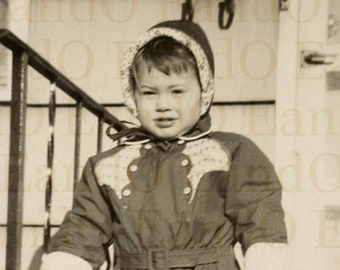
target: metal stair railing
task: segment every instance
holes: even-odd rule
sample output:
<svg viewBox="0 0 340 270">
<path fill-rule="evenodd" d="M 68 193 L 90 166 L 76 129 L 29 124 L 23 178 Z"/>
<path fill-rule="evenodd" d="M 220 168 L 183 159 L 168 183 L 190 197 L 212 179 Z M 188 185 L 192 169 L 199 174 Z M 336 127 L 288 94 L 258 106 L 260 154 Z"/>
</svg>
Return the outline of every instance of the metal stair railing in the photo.
<svg viewBox="0 0 340 270">
<path fill-rule="evenodd" d="M 119 120 L 77 86 L 30 47 L 7 29 L 0 29 L 0 43 L 12 51 L 12 77 L 10 109 L 10 132 L 9 165 L 8 203 L 7 226 L 6 265 L 6 270 L 19 270 L 21 265 L 23 215 L 24 169 L 26 113 L 27 101 L 27 72 L 28 66 L 33 68 L 50 82 L 49 121 L 49 134 L 47 156 L 48 177 L 45 192 L 45 205 L 46 217 L 44 225 L 44 241 L 43 245 L 46 250 L 50 236 L 50 212 L 51 206 L 53 158 L 54 148 L 54 122 L 57 104 L 56 103 L 56 89 L 58 88 L 72 98 L 76 103 L 76 122 L 74 158 L 75 163 L 74 168 L 74 188 L 79 177 L 79 168 L 80 136 L 82 109 L 85 108 L 98 118 L 97 142 L 97 151 L 100 152 L 102 147 L 103 123 L 111 124 L 118 131 L 124 129 L 125 125 L 119 122 Z"/>
</svg>

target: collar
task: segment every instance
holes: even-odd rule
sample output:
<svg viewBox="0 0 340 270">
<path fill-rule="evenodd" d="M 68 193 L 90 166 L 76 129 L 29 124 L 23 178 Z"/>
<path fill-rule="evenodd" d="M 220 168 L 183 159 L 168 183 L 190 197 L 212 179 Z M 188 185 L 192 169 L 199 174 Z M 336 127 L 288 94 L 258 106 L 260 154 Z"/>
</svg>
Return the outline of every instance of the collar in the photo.
<svg viewBox="0 0 340 270">
<path fill-rule="evenodd" d="M 180 136 L 177 138 L 173 140 L 169 141 L 169 143 L 173 142 L 174 141 L 185 141 L 185 142 L 189 141 L 193 141 L 209 135 L 212 131 L 211 127 L 210 129 L 204 132 L 194 136 Z M 134 139 L 130 140 L 128 139 L 126 140 L 121 144 L 125 145 L 129 145 L 144 144 L 149 142 L 153 140 L 150 138 L 146 138 L 148 139 L 132 140 Z M 161 142 L 163 141 L 159 141 L 157 142 Z"/>
<path fill-rule="evenodd" d="M 209 130 L 206 131 L 194 136 L 179 136 L 179 139 L 182 140 L 187 141 L 191 141 L 199 139 L 208 135 L 212 132 L 212 130 L 210 127 Z"/>
</svg>

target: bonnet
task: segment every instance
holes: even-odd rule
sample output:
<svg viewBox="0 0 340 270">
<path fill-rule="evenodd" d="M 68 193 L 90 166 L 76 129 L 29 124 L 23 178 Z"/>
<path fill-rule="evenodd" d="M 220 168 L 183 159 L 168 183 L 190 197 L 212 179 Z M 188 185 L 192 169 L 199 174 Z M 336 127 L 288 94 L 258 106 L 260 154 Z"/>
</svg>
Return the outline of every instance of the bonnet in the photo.
<svg viewBox="0 0 340 270">
<path fill-rule="evenodd" d="M 137 38 L 125 52 L 124 59 L 122 64 L 121 75 L 125 104 L 133 115 L 137 115 L 136 105 L 133 96 L 134 90 L 130 79 L 135 58 L 139 51 L 148 43 L 152 40 L 158 37 L 163 36 L 171 37 L 188 48 L 195 58 L 201 87 L 201 99 L 200 112 L 201 116 L 208 112 L 211 105 L 214 93 L 214 62 L 212 49 L 202 28 L 196 23 L 189 21 L 177 21 L 167 21 L 159 23 Z"/>
</svg>

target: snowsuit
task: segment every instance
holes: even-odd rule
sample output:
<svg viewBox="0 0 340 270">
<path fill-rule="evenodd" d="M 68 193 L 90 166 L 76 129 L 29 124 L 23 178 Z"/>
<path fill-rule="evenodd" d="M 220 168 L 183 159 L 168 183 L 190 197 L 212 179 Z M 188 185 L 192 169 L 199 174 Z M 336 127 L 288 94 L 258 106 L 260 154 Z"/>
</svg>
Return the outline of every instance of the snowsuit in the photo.
<svg viewBox="0 0 340 270">
<path fill-rule="evenodd" d="M 236 134 L 210 131 L 209 110 L 213 95 L 213 62 L 212 51 L 203 31 L 198 25 L 191 22 L 175 21 L 159 24 L 138 39 L 127 51 L 122 70 L 122 77 L 126 103 L 132 113 L 137 113 L 133 99 L 130 81 L 132 63 L 135 56 L 142 47 L 153 38 L 164 35 L 170 36 L 184 44 L 192 51 L 196 59 L 202 94 L 201 108 L 202 116 L 194 129 L 184 136 L 168 141 L 161 141 L 149 134 L 133 136 L 117 147 L 90 158 L 86 165 L 75 195 L 73 208 L 67 215 L 58 233 L 53 237 L 50 247 L 50 251 L 62 251 L 81 257 L 97 269 L 106 259 L 105 247 L 113 243 L 115 251 L 115 264 L 117 269 L 218 269 L 239 270 L 232 248 L 236 242 L 240 242 L 245 252 L 252 244 L 262 242 L 286 242 L 286 232 L 281 204 L 281 187 L 271 163 L 259 149 L 249 139 Z"/>
</svg>

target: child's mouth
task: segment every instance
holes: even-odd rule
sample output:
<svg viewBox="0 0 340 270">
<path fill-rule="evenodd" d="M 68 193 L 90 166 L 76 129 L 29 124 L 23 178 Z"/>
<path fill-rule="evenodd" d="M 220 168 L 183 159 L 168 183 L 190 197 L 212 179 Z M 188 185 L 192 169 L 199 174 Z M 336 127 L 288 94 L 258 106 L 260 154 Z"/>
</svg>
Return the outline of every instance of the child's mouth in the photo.
<svg viewBox="0 0 340 270">
<path fill-rule="evenodd" d="M 174 118 L 164 117 L 166 118 L 157 118 L 154 120 L 157 126 L 161 128 L 166 128 L 170 127 L 174 125 L 176 119 Z"/>
</svg>

